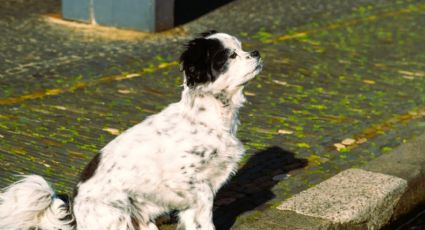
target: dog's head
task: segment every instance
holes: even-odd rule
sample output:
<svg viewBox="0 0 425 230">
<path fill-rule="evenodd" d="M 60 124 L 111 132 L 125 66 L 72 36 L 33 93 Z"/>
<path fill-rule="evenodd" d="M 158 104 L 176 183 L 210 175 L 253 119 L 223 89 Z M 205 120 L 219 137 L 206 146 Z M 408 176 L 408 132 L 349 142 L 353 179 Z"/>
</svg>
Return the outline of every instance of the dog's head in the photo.
<svg viewBox="0 0 425 230">
<path fill-rule="evenodd" d="M 219 33 L 215 31 L 209 31 L 194 39 L 188 42 L 185 49 L 180 58 L 181 68 L 184 73 L 186 86 L 193 89 L 199 87 L 208 88 L 212 90 L 232 90 L 241 88 L 250 80 L 262 70 L 262 62 L 259 51 L 246 52 L 242 50 L 241 42 L 236 38 L 230 35 L 223 33 Z"/>
</svg>

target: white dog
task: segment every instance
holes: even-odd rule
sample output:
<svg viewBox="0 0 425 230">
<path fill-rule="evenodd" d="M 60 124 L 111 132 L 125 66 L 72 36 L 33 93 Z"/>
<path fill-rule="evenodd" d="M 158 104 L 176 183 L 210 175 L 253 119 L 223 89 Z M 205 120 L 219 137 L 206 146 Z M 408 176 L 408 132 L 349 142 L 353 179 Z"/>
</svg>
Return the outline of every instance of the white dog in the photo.
<svg viewBox="0 0 425 230">
<path fill-rule="evenodd" d="M 53 190 L 43 178 L 35 175 L 27 176 L 5 189 L 0 195 L 0 230 L 24 230 L 33 228 L 47 230 L 152 230 L 157 229 L 154 223 L 155 218 L 164 213 L 173 210 L 179 210 L 179 222 L 178 229 L 192 230 L 196 229 L 211 230 L 215 229 L 212 220 L 212 210 L 214 195 L 219 189 L 237 169 L 237 163 L 245 151 L 236 136 L 238 121 L 238 111 L 245 100 L 242 91 L 246 83 L 262 70 L 262 62 L 258 51 L 248 52 L 243 51 L 239 40 L 227 34 L 210 31 L 190 41 L 180 58 L 182 70 L 184 74 L 184 87 L 181 100 L 124 132 L 104 147 L 101 151 L 88 165 L 83 172 L 75 190 L 71 205 L 56 196 Z"/>
</svg>

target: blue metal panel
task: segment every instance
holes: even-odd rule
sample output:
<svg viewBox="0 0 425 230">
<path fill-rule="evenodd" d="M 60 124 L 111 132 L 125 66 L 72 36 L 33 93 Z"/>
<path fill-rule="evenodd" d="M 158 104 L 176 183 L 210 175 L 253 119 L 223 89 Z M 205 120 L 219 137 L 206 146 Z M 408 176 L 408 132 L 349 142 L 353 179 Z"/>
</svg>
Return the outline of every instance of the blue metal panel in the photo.
<svg viewBox="0 0 425 230">
<path fill-rule="evenodd" d="M 155 0 L 119 0 L 121 1 L 113 0 L 93 0 L 94 10 L 94 17 L 97 23 L 103 25 L 135 29 L 145 31 L 155 31 Z"/>
<path fill-rule="evenodd" d="M 90 22 L 91 17 L 90 16 L 90 0 L 62 0 L 62 14 L 63 18 L 73 20 L 88 22 Z"/>
</svg>

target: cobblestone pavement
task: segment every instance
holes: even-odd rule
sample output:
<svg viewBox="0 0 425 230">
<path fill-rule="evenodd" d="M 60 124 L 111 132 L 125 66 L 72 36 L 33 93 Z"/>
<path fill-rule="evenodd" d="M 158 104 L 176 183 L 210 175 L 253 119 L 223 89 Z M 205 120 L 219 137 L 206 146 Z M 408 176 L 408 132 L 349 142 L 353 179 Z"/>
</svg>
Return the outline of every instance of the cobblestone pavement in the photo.
<svg viewBox="0 0 425 230">
<path fill-rule="evenodd" d="M 243 40 L 245 49 L 260 49 L 265 61 L 265 68 L 258 78 L 247 87 L 246 93 L 249 103 L 241 112 L 241 124 L 239 135 L 247 150 L 239 172 L 217 195 L 214 216 L 217 229 L 237 228 L 239 224 L 251 221 L 260 221 L 264 209 L 268 210 L 293 194 L 320 182 L 346 168 L 360 166 L 415 136 L 425 132 L 425 2 L 417 0 L 357 0 L 271 0 L 267 1 L 247 0 L 234 1 L 194 21 L 163 33 L 151 34 L 83 25 L 58 19 L 60 2 L 55 0 L 3 0 L 0 9 L 0 132 L 0 188 L 14 181 L 19 174 L 35 173 L 46 177 L 58 191 L 67 193 L 71 191 L 78 174 L 96 152 L 116 135 L 172 102 L 179 100 L 182 80 L 177 61 L 183 43 L 195 34 L 212 28 L 236 35 Z M 162 229 L 171 228 L 163 224 Z"/>
</svg>

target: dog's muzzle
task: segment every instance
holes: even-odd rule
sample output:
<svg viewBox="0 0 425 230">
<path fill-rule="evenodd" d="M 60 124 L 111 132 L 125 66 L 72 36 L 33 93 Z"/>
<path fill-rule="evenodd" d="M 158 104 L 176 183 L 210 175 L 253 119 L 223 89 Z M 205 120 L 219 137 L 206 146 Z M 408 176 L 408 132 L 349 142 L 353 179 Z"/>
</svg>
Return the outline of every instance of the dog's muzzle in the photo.
<svg viewBox="0 0 425 230">
<path fill-rule="evenodd" d="M 250 55 L 251 57 L 256 59 L 257 60 L 257 64 L 255 68 L 255 71 L 260 71 L 262 69 L 263 65 L 263 64 L 260 53 L 260 52 L 256 50 L 251 52 L 250 51 Z"/>
</svg>

